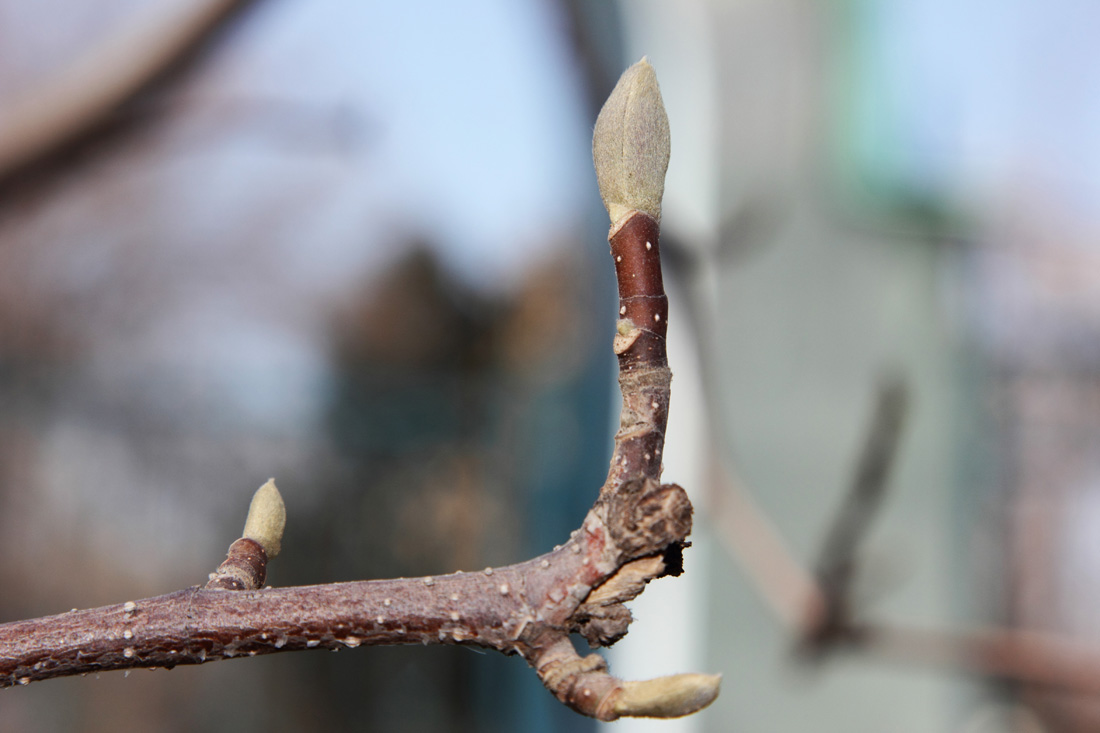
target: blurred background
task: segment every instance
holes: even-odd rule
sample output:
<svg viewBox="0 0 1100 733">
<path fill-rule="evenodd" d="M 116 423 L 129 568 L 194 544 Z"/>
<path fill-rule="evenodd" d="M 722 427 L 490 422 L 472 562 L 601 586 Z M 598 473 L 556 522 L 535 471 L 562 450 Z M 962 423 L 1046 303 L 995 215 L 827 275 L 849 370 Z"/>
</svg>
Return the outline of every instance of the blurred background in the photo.
<svg viewBox="0 0 1100 733">
<path fill-rule="evenodd" d="M 743 529 L 767 523 L 799 566 L 811 569 L 856 471 L 883 374 L 902 378 L 910 398 L 889 489 L 854 562 L 850 613 L 889 626 L 955 631 L 977 626 L 1048 631 L 1087 651 L 1100 642 L 1100 178 L 1100 54 L 1094 42 L 1100 7 L 1064 0 L 1040 4 L 934 0 L 691 0 L 351 3 L 280 0 L 0 0 L 0 622 L 155 595 L 204 581 L 238 533 L 251 492 L 274 475 L 289 505 L 288 532 L 268 582 L 283 585 L 449 572 L 519 561 L 561 542 L 582 519 L 605 475 L 618 408 L 613 354 L 614 286 L 589 150 L 594 116 L 622 69 L 647 54 L 661 82 L 674 140 L 663 219 L 674 390 L 665 477 L 689 488 L 698 518 L 683 577 L 655 582 L 636 603 L 633 632 L 611 651 L 613 672 L 630 679 L 690 670 L 724 673 L 723 695 L 705 712 L 682 721 L 613 723 L 619 731 L 1059 733 L 1100 729 L 1100 703 L 1086 694 L 883 656 L 859 644 L 808 658 L 768 597 L 770 558 L 753 557 Z M 0 731 L 586 731 L 601 727 L 559 706 L 521 660 L 459 648 L 416 647 L 272 656 L 200 667 L 52 681 L 0 693 Z M 112 84 L 171 61 L 133 94 Z"/>
</svg>

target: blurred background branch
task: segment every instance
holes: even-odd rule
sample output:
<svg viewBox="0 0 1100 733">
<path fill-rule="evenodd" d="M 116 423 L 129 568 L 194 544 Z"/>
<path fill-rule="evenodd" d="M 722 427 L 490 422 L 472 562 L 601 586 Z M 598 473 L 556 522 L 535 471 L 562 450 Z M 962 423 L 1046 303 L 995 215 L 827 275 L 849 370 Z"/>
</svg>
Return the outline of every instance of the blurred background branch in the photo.
<svg viewBox="0 0 1100 733">
<path fill-rule="evenodd" d="M 158 3 L 136 10 L 87 49 L 45 78 L 30 81 L 22 91 L 5 103 L 5 114 L 0 119 L 0 187 L 10 185 L 11 177 L 32 174 L 34 168 L 45 164 L 72 150 L 79 143 L 90 144 L 93 133 L 106 131 L 111 120 L 118 121 L 121 108 L 174 71 L 179 72 L 187 60 L 195 57 L 215 33 L 224 28 L 251 0 L 202 0 L 188 3 Z"/>
</svg>

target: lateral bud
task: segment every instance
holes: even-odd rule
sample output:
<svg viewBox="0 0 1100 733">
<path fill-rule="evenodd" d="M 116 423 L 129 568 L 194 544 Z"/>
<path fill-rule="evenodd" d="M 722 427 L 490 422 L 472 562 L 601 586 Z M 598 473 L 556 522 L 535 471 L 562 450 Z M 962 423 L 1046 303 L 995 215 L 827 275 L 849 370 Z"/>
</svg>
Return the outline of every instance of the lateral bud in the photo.
<svg viewBox="0 0 1100 733">
<path fill-rule="evenodd" d="M 690 673 L 657 678 L 652 680 L 623 682 L 621 692 L 612 699 L 612 711 L 616 717 L 637 717 L 668 718 L 679 717 L 694 713 L 709 705 L 717 697 L 720 687 L 721 675 Z"/>
<path fill-rule="evenodd" d="M 262 546 L 268 558 L 276 557 L 281 549 L 281 540 L 285 528 L 286 516 L 285 504 L 275 484 L 274 479 L 270 479 L 256 491 L 251 502 L 242 537 L 253 540 Z"/>
<path fill-rule="evenodd" d="M 239 590 L 254 590 L 262 587 L 266 579 L 266 568 L 268 561 L 279 553 L 286 518 L 285 505 L 273 479 L 269 480 L 254 493 L 241 537 L 230 546 L 226 559 L 209 578 L 206 589 Z"/>
</svg>

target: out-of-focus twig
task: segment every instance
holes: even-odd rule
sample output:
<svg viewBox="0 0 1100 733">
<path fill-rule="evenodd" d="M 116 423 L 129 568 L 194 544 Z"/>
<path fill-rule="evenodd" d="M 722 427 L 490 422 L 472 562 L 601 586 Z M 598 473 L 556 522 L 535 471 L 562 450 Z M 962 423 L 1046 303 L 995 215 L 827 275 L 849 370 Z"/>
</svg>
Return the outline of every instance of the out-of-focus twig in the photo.
<svg viewBox="0 0 1100 733">
<path fill-rule="evenodd" d="M 873 422 L 849 493 L 828 534 L 815 576 L 805 569 L 743 483 L 725 465 L 716 460 L 709 517 L 722 543 L 750 577 L 755 587 L 804 653 L 810 650 L 819 661 L 825 652 L 844 652 L 910 666 L 922 666 L 977 675 L 1089 695 L 1100 695 L 1100 648 L 1065 635 L 1017 628 L 925 629 L 856 619 L 851 597 L 859 541 L 865 535 L 885 494 L 886 480 L 896 449 L 908 398 L 901 383 L 893 379 L 882 384 Z"/>
<path fill-rule="evenodd" d="M 713 459 L 709 518 L 722 544 L 745 570 L 757 590 L 803 651 L 812 651 L 818 656 L 827 651 L 849 653 L 905 665 L 938 668 L 1089 695 L 1100 695 L 1100 649 L 1064 635 L 1015 628 L 927 629 L 858 620 L 850 598 L 858 548 L 882 502 L 908 404 L 904 384 L 893 378 L 882 384 L 871 428 L 849 493 L 827 535 L 816 575 L 806 571 L 749 490 L 720 456 Z"/>
<path fill-rule="evenodd" d="M 769 608 L 792 636 L 800 636 L 824 614 L 825 596 L 815 578 L 796 558 L 779 531 L 738 477 L 717 456 L 712 459 L 709 484 L 712 488 L 709 515 L 720 540 L 751 580 Z"/>
<path fill-rule="evenodd" d="M 928 629 L 870 624 L 851 627 L 846 635 L 853 650 L 898 663 L 956 670 L 973 674 L 1091 695 L 1100 695 L 1100 647 L 1065 635 L 1013 628 L 980 628 L 969 630 Z"/>
<path fill-rule="evenodd" d="M 711 451 L 707 518 L 720 543 L 747 574 L 753 586 L 802 652 L 843 652 L 900 664 L 961 672 L 1090 695 L 1100 694 L 1100 648 L 1060 634 L 1013 628 L 922 629 L 860 619 L 850 597 L 857 568 L 857 551 L 885 498 L 888 474 L 896 453 L 908 403 L 907 389 L 896 377 L 881 382 L 871 427 L 855 470 L 853 483 L 826 537 L 816 574 L 806 570 L 728 458 L 729 427 L 714 408 L 707 411 Z M 711 406 L 722 403 L 714 342 L 703 335 L 715 332 L 709 321 L 717 303 L 705 295 L 700 276 L 714 274 L 711 265 L 678 269 L 688 286 L 687 312 L 694 331 L 703 387 Z"/>
<path fill-rule="evenodd" d="M 0 184 L 61 151 L 93 130 L 113 112 L 177 64 L 236 12 L 253 0 L 193 0 L 186 2 L 176 2 L 168 7 L 156 4 L 142 11 L 56 75 L 31 87 L 21 97 L 5 104 L 4 114 L 0 115 Z"/>
<path fill-rule="evenodd" d="M 826 535 L 816 572 L 820 589 L 824 596 L 823 612 L 814 627 L 805 630 L 810 646 L 828 643 L 831 634 L 842 633 L 850 620 L 852 583 L 856 572 L 856 555 L 861 542 L 868 532 L 882 503 L 906 414 L 908 399 L 905 383 L 895 375 L 880 381 L 872 420 L 850 489 Z"/>
</svg>

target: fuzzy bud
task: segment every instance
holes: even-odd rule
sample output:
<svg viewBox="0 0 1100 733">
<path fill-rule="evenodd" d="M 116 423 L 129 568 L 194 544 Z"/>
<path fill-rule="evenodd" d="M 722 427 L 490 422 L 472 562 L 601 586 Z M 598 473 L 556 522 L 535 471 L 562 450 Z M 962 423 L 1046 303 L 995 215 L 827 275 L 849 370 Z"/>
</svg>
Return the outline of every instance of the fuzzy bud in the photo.
<svg viewBox="0 0 1100 733">
<path fill-rule="evenodd" d="M 285 504 L 272 478 L 259 488 L 252 499 L 242 536 L 255 541 L 264 549 L 268 558 L 273 558 L 279 553 L 286 520 Z"/>
<path fill-rule="evenodd" d="M 632 210 L 643 211 L 659 223 L 665 178 L 670 154 L 670 137 L 668 120 L 654 70 L 644 57 L 624 72 L 598 116 L 593 137 L 593 155 L 600 193 L 613 224 Z"/>
</svg>

